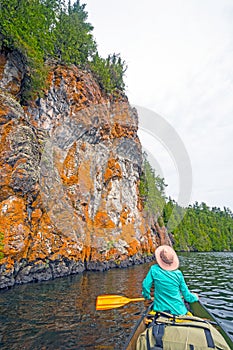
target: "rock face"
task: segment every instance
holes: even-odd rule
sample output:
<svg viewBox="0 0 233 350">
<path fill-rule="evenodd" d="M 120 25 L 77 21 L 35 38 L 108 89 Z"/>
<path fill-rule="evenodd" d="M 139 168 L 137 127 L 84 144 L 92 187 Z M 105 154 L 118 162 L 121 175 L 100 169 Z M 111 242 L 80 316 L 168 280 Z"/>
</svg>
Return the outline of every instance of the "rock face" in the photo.
<svg viewBox="0 0 233 350">
<path fill-rule="evenodd" d="M 90 73 L 82 71 L 76 67 L 51 66 L 48 78 L 48 90 L 44 92 L 43 97 L 31 102 L 27 107 L 22 108 L 17 101 L 26 69 L 19 55 L 15 53 L 1 53 L 0 58 L 0 133 L 1 137 L 0 150 L 0 288 L 11 286 L 17 283 L 45 280 L 74 273 L 82 272 L 86 269 L 103 270 L 113 267 L 122 267 L 148 260 L 159 243 L 170 243 L 165 230 L 155 225 L 153 229 L 143 213 L 138 191 L 139 177 L 141 166 L 141 145 L 137 135 L 138 122 L 137 113 L 129 104 L 125 95 L 115 99 L 106 96 Z"/>
</svg>

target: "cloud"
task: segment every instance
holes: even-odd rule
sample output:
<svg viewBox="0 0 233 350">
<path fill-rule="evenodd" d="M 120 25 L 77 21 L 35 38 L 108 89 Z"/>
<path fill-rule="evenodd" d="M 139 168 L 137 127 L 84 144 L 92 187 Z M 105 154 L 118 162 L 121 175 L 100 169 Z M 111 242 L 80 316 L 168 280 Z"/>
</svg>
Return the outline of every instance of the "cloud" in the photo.
<svg viewBox="0 0 233 350">
<path fill-rule="evenodd" d="M 94 26 L 94 32 L 100 53 L 104 56 L 110 53 L 119 51 L 129 66 L 126 77 L 127 91 L 130 103 L 148 108 L 161 115 L 175 128 L 185 145 L 191 160 L 193 175 L 193 193 L 192 200 L 204 201 L 211 206 L 229 206 L 233 210 L 233 186 L 231 185 L 233 173 L 233 163 L 231 159 L 233 148 L 233 100 L 232 96 L 233 86 L 233 72 L 232 68 L 233 56 L 233 0 L 206 0 L 202 2 L 195 0 L 146 0 L 142 3 L 132 0 L 112 2 L 108 0 L 86 0 L 90 21 Z M 176 180 L 171 179 L 172 169 L 166 181 L 175 184 Z M 145 143 L 145 138 L 141 137 L 141 141 Z"/>
</svg>

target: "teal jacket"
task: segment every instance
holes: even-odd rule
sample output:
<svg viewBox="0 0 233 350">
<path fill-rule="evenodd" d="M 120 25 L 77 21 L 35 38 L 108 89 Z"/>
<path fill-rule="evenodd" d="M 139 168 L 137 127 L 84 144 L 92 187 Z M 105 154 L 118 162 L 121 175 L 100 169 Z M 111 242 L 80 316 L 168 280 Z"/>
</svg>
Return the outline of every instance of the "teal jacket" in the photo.
<svg viewBox="0 0 233 350">
<path fill-rule="evenodd" d="M 150 292 L 153 283 L 154 285 L 154 297 L 153 310 L 158 311 L 167 311 L 175 315 L 185 315 L 188 311 L 182 299 L 182 295 L 186 301 L 191 303 L 198 300 L 198 297 L 194 294 L 190 292 L 186 284 L 182 273 L 180 270 L 168 271 L 162 269 L 159 265 L 155 264 L 156 265 L 152 265 L 147 275 L 142 284 L 142 293 L 145 299 L 151 299 Z"/>
</svg>

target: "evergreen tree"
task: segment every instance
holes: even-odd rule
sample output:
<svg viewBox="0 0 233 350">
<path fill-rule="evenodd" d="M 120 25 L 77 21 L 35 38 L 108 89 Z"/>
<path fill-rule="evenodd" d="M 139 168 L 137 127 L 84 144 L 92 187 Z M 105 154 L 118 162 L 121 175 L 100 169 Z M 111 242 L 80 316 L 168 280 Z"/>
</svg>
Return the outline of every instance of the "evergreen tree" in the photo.
<svg viewBox="0 0 233 350">
<path fill-rule="evenodd" d="M 165 187 L 166 185 L 163 179 L 158 175 L 156 176 L 154 171 L 147 159 L 146 153 L 144 153 L 143 160 L 142 175 L 141 173 L 139 188 L 139 192 L 144 204 L 144 209 L 148 214 L 156 219 L 163 216 L 163 210 L 165 203 Z"/>
<path fill-rule="evenodd" d="M 34 97 L 35 93 L 39 93 L 44 86 L 47 72 L 45 62 L 48 59 L 53 58 L 64 64 L 74 64 L 82 67 L 92 69 L 98 81 L 106 92 L 113 93 L 119 90 L 124 91 L 125 86 L 123 78 L 126 68 L 125 62 L 121 59 L 120 55 L 113 54 L 104 59 L 100 57 L 97 51 L 97 47 L 92 34 L 93 26 L 87 22 L 88 15 L 85 9 L 85 4 L 81 5 L 79 0 L 77 0 L 71 5 L 71 1 L 57 0 L 0 0 L 0 27 L 1 49 L 18 50 L 24 57 L 28 67 L 28 72 L 25 82 L 22 101 L 26 103 L 27 99 Z"/>
<path fill-rule="evenodd" d="M 165 223 L 168 227 L 169 232 L 173 234 L 175 242 L 174 248 L 180 251 L 225 251 L 223 250 L 232 251 L 233 249 L 233 216 L 231 211 L 227 208 L 222 209 L 216 207 L 210 208 L 203 202 L 200 204 L 197 202 L 185 209 L 180 207 L 174 200 L 169 199 L 164 208 L 163 214 Z"/>
<path fill-rule="evenodd" d="M 100 84 L 106 91 L 110 93 L 120 91 L 124 91 L 125 87 L 124 81 L 123 79 L 125 72 L 127 68 L 125 61 L 122 60 L 119 54 L 110 55 L 105 59 L 101 57 L 96 53 L 93 57 L 91 63 L 90 61 L 90 66 Z"/>
</svg>

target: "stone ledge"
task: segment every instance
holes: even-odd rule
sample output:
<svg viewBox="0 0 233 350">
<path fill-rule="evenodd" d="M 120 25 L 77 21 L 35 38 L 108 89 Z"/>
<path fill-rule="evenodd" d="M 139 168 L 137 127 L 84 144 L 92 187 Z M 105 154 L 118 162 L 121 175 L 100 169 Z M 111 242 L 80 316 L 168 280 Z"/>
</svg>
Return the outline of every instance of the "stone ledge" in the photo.
<svg viewBox="0 0 233 350">
<path fill-rule="evenodd" d="M 97 261 L 92 261 L 86 262 L 70 260 L 67 259 L 51 261 L 52 260 L 30 262 L 23 258 L 20 262 L 15 263 L 14 270 L 8 272 L 3 264 L 0 268 L 0 289 L 4 289 L 12 287 L 17 284 L 22 284 L 46 281 L 60 277 L 68 276 L 74 274 L 79 274 L 85 271 L 93 271 L 100 272 L 107 271 L 113 268 L 124 268 L 149 262 L 154 261 L 154 256 L 145 256 L 137 254 L 134 256 L 128 257 L 124 260 L 115 261 L 112 260 L 103 262 Z"/>
</svg>

